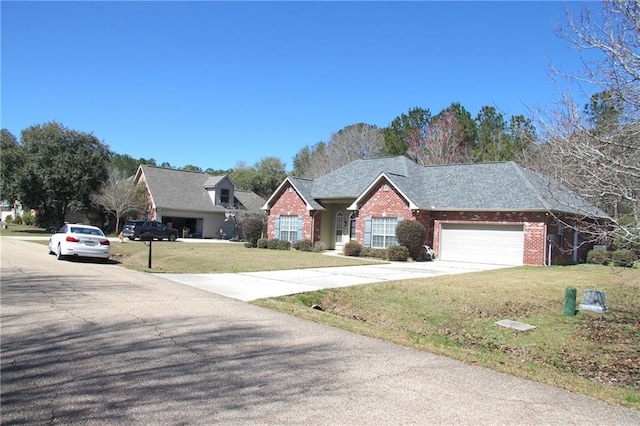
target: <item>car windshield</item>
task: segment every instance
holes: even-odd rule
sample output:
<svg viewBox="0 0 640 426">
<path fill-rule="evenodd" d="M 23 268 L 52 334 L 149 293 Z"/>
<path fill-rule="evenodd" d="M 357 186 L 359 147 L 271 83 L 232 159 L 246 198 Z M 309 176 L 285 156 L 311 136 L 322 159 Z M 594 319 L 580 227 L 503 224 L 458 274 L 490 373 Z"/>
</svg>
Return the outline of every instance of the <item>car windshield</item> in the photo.
<svg viewBox="0 0 640 426">
<path fill-rule="evenodd" d="M 80 227 L 71 227 L 71 233 L 88 235 L 103 236 L 105 235 L 98 229 L 95 229 Z"/>
</svg>

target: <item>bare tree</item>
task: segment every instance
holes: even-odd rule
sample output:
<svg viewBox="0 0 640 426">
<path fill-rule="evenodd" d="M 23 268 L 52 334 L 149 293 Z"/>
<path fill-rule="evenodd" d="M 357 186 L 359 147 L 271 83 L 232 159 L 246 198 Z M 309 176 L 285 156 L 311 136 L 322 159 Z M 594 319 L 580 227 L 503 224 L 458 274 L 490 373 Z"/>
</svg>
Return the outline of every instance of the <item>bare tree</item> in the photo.
<svg viewBox="0 0 640 426">
<path fill-rule="evenodd" d="M 120 219 L 129 213 L 138 212 L 146 207 L 147 200 L 144 186 L 135 184 L 131 179 L 127 179 L 122 176 L 116 170 L 110 170 L 108 181 L 104 184 L 99 193 L 95 194 L 92 198 L 94 203 L 100 206 L 107 212 L 113 215 L 116 220 L 116 233 L 120 228 Z"/>
<path fill-rule="evenodd" d="M 434 118 L 424 132 L 412 132 L 408 134 L 408 144 L 407 155 L 416 162 L 421 165 L 426 165 L 449 164 L 467 161 L 471 159 L 471 155 L 464 145 L 465 141 L 465 132 L 459 120 L 453 112 L 446 109 L 443 113 Z"/>
<path fill-rule="evenodd" d="M 320 142 L 313 146 L 309 152 L 303 150 L 306 156 L 306 170 L 300 172 L 302 177 L 313 178 L 321 176 L 358 159 L 374 158 L 380 156 L 384 146 L 384 138 L 381 130 L 375 126 L 363 123 L 359 123 L 345 127 L 332 135 L 328 143 Z"/>
<path fill-rule="evenodd" d="M 553 196 L 555 184 L 568 186 L 608 214 L 611 220 L 607 226 L 595 226 L 579 230 L 592 233 L 594 238 L 604 242 L 615 241 L 619 246 L 639 249 L 640 245 L 640 23 L 640 0 L 608 0 L 603 3 L 601 14 L 597 15 L 587 8 L 583 8 L 578 16 L 568 13 L 568 25 L 559 33 L 576 48 L 585 67 L 580 74 L 560 74 L 569 83 L 578 83 L 579 87 L 596 87 L 599 92 L 593 95 L 585 108 L 580 108 L 572 95 L 565 93 L 555 109 L 539 114 L 542 145 L 538 148 L 533 165 L 553 179 L 550 188 Z M 583 223 L 602 225 L 591 212 L 573 205 L 576 210 L 592 220 Z"/>
</svg>

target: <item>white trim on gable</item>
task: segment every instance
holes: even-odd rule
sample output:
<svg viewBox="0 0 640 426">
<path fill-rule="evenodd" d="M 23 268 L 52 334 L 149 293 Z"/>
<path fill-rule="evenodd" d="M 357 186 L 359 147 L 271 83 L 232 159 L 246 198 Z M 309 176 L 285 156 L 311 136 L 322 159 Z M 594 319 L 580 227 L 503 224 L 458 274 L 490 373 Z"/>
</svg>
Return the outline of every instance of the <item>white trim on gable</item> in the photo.
<svg viewBox="0 0 640 426">
<path fill-rule="evenodd" d="M 382 179 L 386 179 L 386 180 L 409 204 L 409 209 L 414 210 L 420 209 L 389 177 L 386 173 L 383 172 L 375 178 L 372 182 L 356 199 L 347 209 L 350 210 L 359 210 L 359 204 L 372 190 Z"/>
<path fill-rule="evenodd" d="M 315 209 L 312 206 L 305 198 L 302 194 L 300 190 L 298 189 L 290 178 L 291 177 L 286 177 L 285 179 L 278 187 L 271 196 L 261 208 L 263 210 L 268 210 L 271 208 L 272 202 L 276 199 L 280 198 L 283 189 L 286 183 L 288 182 L 298 195 L 305 203 L 307 212 Z"/>
</svg>

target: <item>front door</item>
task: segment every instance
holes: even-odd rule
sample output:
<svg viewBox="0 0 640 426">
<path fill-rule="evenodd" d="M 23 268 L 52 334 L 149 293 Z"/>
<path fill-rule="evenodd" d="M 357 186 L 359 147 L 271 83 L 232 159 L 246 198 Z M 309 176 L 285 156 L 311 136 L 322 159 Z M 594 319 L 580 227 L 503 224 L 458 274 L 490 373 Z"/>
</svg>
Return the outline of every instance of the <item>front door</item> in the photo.
<svg viewBox="0 0 640 426">
<path fill-rule="evenodd" d="M 341 211 L 336 214 L 335 225 L 335 249 L 338 251 L 342 251 L 344 243 L 343 239 L 344 237 L 344 215 Z"/>
</svg>

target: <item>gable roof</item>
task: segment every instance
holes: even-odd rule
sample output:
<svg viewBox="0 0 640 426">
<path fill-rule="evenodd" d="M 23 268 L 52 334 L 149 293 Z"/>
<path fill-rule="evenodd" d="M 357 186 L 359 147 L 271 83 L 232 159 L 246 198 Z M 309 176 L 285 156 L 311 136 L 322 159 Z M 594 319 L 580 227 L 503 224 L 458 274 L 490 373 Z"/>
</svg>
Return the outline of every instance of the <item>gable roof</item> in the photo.
<svg viewBox="0 0 640 426">
<path fill-rule="evenodd" d="M 248 211 L 259 211 L 265 202 L 263 198 L 251 191 L 245 191 L 234 189 L 234 195 L 235 199 Z"/>
<path fill-rule="evenodd" d="M 565 188 L 554 191 L 552 197 L 546 180 L 540 175 L 513 162 L 491 163 L 456 164 L 436 166 L 420 166 L 402 155 L 398 157 L 358 160 L 314 180 L 306 180 L 300 193 L 309 206 L 312 200 L 320 206 L 323 200 L 340 199 L 354 200 L 349 209 L 357 209 L 359 204 L 381 179 L 385 179 L 406 198 L 412 209 L 460 211 L 549 211 L 573 214 L 589 214 L 599 217 L 607 217 L 604 212 Z M 291 183 L 302 181 L 298 178 L 288 178 Z M 268 208 L 274 196 L 263 207 Z"/>
<path fill-rule="evenodd" d="M 224 207 L 214 205 L 205 187 L 210 175 L 206 173 L 165 168 L 145 165 L 140 165 L 134 180 L 138 182 L 142 174 L 146 183 L 156 208 L 209 212 L 218 211 L 227 211 Z"/>
</svg>

